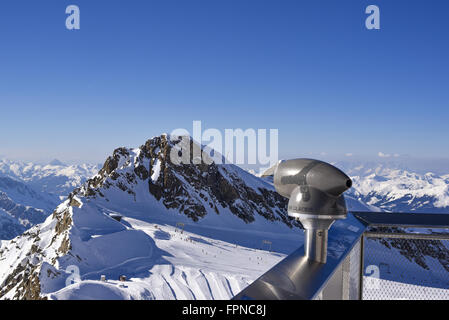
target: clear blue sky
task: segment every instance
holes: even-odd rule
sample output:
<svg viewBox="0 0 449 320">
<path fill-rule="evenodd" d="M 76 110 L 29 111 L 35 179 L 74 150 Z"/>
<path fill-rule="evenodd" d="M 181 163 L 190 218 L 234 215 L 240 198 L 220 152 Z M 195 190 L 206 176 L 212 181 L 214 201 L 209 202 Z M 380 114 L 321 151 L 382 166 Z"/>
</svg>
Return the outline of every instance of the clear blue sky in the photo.
<svg viewBox="0 0 449 320">
<path fill-rule="evenodd" d="M 328 1 L 270 0 L 132 0 L 128 1 L 80 0 L 44 0 L 40 1 L 1 0 L 0 9 L 0 154 L 11 158 L 36 159 L 58 158 L 64 161 L 102 161 L 117 146 L 138 146 L 148 138 L 181 127 L 191 130 L 193 120 L 202 120 L 204 128 L 279 128 L 281 157 L 301 156 L 310 153 L 375 155 L 379 152 L 449 158 L 449 1 L 361 0 Z M 70 31 L 65 28 L 65 7 L 70 4 L 79 5 L 81 12 L 81 31 Z M 377 4 L 381 11 L 381 31 L 365 30 L 365 9 L 368 4 Z"/>
</svg>

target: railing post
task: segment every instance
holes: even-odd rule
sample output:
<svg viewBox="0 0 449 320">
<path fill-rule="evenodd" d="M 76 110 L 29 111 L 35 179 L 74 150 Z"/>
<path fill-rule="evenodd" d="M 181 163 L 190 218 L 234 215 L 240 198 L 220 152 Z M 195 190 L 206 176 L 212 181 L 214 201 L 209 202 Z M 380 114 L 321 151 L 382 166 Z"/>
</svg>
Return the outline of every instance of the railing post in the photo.
<svg viewBox="0 0 449 320">
<path fill-rule="evenodd" d="M 360 240 L 361 241 L 360 246 L 360 271 L 359 290 L 359 300 L 363 300 L 363 291 L 364 271 L 364 244 L 365 236 L 363 233 Z"/>
</svg>

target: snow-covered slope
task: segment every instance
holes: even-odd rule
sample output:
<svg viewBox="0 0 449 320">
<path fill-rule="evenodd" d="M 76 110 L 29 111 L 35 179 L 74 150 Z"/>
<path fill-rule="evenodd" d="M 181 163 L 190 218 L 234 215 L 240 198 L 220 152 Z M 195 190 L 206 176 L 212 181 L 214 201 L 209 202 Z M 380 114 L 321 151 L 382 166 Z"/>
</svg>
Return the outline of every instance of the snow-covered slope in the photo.
<svg viewBox="0 0 449 320">
<path fill-rule="evenodd" d="M 282 255 L 235 245 L 229 242 L 216 240 L 181 230 L 169 225 L 159 225 L 132 219 L 126 219 L 133 229 L 143 231 L 140 237 L 135 238 L 128 233 L 125 246 L 119 246 L 125 235 L 118 234 L 109 238 L 106 248 L 112 247 L 109 242 L 116 239 L 120 243 L 112 242 L 115 249 L 124 247 L 121 252 L 126 252 L 129 247 L 142 245 L 142 241 L 146 238 L 150 243 L 147 252 L 137 253 L 146 257 L 131 258 L 114 256 L 119 265 L 112 265 L 102 270 L 84 274 L 82 282 L 62 289 L 48 295 L 49 299 L 206 299 L 229 299 L 239 292 L 284 257 Z M 121 273 L 132 279 L 123 284 L 117 281 Z M 105 282 L 98 281 L 103 273 L 109 281 Z"/>
<path fill-rule="evenodd" d="M 288 253 L 302 244 L 302 233 L 297 224 L 288 219 L 286 212 L 286 200 L 277 194 L 270 184 L 232 165 L 174 165 L 166 157 L 181 141 L 170 141 L 164 135 L 147 141 L 145 145 L 135 149 L 119 148 L 106 161 L 102 169 L 81 187 L 74 190 L 45 222 L 32 228 L 21 236 L 0 244 L 0 294 L 2 298 L 27 299 L 50 298 L 153 298 L 157 299 L 176 298 L 229 298 L 281 259 L 283 255 L 256 250 L 259 246 L 267 250 L 270 245 L 274 251 Z M 82 281 L 66 287 L 67 270 L 79 269 Z M 129 280 L 121 284 L 115 281 L 99 282 L 101 274 L 116 281 L 121 274 Z M 174 231 L 184 229 L 183 234 Z"/>
</svg>

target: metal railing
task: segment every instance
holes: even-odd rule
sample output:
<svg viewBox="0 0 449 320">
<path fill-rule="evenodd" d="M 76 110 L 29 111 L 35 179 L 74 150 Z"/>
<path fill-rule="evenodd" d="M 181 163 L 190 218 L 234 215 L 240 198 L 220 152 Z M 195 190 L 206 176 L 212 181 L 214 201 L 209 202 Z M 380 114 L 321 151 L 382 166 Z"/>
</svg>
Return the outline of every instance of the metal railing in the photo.
<svg viewBox="0 0 449 320">
<path fill-rule="evenodd" d="M 365 272 L 363 284 L 362 299 L 369 300 L 401 299 L 426 300 L 449 300 L 449 234 L 444 235 L 438 234 L 395 233 L 379 232 L 367 232 L 362 239 L 364 243 L 364 266 Z"/>
<path fill-rule="evenodd" d="M 329 240 L 326 264 L 308 260 L 304 255 L 304 247 L 300 248 L 263 275 L 240 293 L 233 299 L 318 299 L 333 300 L 380 299 L 449 299 L 449 215 L 439 214 L 423 214 L 352 212 L 347 219 L 337 221 L 329 231 Z"/>
</svg>

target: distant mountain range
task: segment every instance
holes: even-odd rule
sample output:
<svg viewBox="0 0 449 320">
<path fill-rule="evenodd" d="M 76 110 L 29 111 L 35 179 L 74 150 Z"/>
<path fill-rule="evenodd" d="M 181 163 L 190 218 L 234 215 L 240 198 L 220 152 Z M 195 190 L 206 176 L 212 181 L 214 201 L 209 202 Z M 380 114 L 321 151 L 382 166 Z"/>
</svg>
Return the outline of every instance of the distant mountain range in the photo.
<svg viewBox="0 0 449 320">
<path fill-rule="evenodd" d="M 18 181 L 26 183 L 30 187 L 37 191 L 61 197 L 66 197 L 75 188 L 79 186 L 90 177 L 96 174 L 101 167 L 98 165 L 85 164 L 77 165 L 66 165 L 56 159 L 45 165 L 28 162 L 12 161 L 3 158 L 0 162 L 0 176 L 11 178 Z"/>
<path fill-rule="evenodd" d="M 27 229 L 36 224 L 43 222 L 47 216 L 51 214 L 58 204 L 76 187 L 82 184 L 89 177 L 95 175 L 98 171 L 98 166 L 85 164 L 83 165 L 66 165 L 56 159 L 46 165 L 40 165 L 2 159 L 0 162 L 0 239 L 10 239 L 22 233 Z"/>
<path fill-rule="evenodd" d="M 347 194 L 365 204 L 376 207 L 384 211 L 397 212 L 447 213 L 449 213 L 449 174 L 439 175 L 429 172 L 423 174 L 414 172 L 400 166 L 389 166 L 385 164 L 373 163 L 359 163 L 350 165 L 338 162 L 334 163 L 347 173 L 353 179 L 353 187 Z"/>
</svg>

